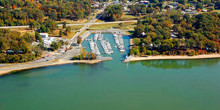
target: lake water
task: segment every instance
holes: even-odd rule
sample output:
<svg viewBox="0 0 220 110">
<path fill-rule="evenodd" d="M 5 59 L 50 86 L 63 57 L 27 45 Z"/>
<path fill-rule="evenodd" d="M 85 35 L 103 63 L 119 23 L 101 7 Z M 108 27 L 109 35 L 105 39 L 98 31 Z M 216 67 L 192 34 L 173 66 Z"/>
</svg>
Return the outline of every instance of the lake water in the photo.
<svg viewBox="0 0 220 110">
<path fill-rule="evenodd" d="M 126 53 L 119 53 L 117 48 L 114 48 L 114 42 L 111 34 L 104 34 L 112 44 L 115 53 L 110 57 L 114 57 L 112 61 L 108 61 L 93 65 L 83 64 L 70 64 L 46 67 L 18 72 L 17 73 L 0 77 L 0 110 L 219 110 L 220 106 L 220 59 L 190 60 L 169 60 L 147 61 L 127 63 L 127 64 L 121 62 L 124 58 Z M 87 41 L 82 44 L 90 51 Z M 128 46 L 128 37 L 124 36 L 124 41 Z M 103 51 L 99 44 L 99 50 Z"/>
</svg>

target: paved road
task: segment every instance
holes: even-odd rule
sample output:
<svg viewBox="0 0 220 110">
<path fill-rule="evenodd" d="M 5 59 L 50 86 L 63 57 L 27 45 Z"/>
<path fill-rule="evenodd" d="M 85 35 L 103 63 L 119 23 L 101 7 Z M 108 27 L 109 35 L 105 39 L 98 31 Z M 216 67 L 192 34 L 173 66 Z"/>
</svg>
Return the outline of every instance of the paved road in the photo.
<svg viewBox="0 0 220 110">
<path fill-rule="evenodd" d="M 80 32 L 78 32 L 70 39 L 72 40 L 77 37 L 85 30 L 91 25 L 98 19 L 102 16 L 103 12 L 108 5 L 109 5 L 111 4 L 107 4 L 106 6 L 102 8 L 100 13 L 98 14 L 92 19 L 87 23 L 84 24 L 84 28 L 83 26 L 79 31 Z"/>
</svg>

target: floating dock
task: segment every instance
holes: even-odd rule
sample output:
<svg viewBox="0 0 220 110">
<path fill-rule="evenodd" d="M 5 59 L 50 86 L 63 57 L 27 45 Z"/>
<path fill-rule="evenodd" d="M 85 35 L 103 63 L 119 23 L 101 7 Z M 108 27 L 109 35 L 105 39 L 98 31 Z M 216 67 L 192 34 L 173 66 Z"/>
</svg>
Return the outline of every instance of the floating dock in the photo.
<svg viewBox="0 0 220 110">
<path fill-rule="evenodd" d="M 124 44 L 122 35 L 114 34 L 113 34 L 115 42 L 116 43 L 118 48 L 120 52 L 125 52 Z"/>
<path fill-rule="evenodd" d="M 101 44 L 106 54 L 112 54 L 113 52 L 113 51 L 109 42 L 104 40 L 103 41 L 102 39 Z"/>
<path fill-rule="evenodd" d="M 95 55 L 100 55 L 101 54 L 95 41 L 94 42 L 92 38 L 89 42 L 91 50 L 93 51 L 91 52 L 97 54 Z"/>
</svg>

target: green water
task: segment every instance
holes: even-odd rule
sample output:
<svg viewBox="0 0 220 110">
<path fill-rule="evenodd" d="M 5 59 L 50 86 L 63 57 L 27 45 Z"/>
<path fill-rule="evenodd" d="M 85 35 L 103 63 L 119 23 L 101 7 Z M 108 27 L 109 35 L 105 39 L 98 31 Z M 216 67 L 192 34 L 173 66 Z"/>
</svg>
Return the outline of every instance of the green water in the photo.
<svg viewBox="0 0 220 110">
<path fill-rule="evenodd" d="M 71 64 L 46 67 L 24 71 L 13 74 L 0 77 L 0 110 L 219 110 L 220 106 L 220 59 L 192 60 L 168 60 L 150 61 L 134 62 L 126 64 L 120 62 L 123 60 L 124 54 L 120 54 L 116 48 L 114 48 L 114 53 L 112 56 L 114 60 L 92 65 L 82 64 Z M 112 35 L 108 34 L 104 36 L 108 36 L 109 41 L 113 43 Z M 89 49 L 86 41 L 83 44 L 89 52 Z M 125 43 L 128 44 L 128 37 L 125 36 Z"/>
</svg>

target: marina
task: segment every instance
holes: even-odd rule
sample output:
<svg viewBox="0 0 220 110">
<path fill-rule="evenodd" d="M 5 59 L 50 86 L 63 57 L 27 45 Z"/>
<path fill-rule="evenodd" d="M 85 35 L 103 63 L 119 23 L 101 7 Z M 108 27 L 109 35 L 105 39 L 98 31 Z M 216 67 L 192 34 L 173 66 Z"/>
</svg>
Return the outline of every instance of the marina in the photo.
<svg viewBox="0 0 220 110">
<path fill-rule="evenodd" d="M 114 52 L 111 45 L 114 45 L 115 48 L 118 48 L 119 52 L 126 52 L 125 50 L 123 38 L 122 33 L 121 35 L 119 31 L 115 31 L 113 32 L 112 30 L 112 33 L 116 33 L 111 35 L 113 35 L 112 37 L 115 43 L 116 44 L 112 44 L 108 41 L 108 37 L 104 37 L 104 35 L 100 32 L 95 31 L 95 33 L 90 38 L 86 38 L 85 42 L 86 41 L 89 41 L 90 48 L 92 53 L 95 53 L 96 55 L 100 55 L 103 53 L 101 52 L 100 51 L 97 45 L 100 44 L 102 49 L 104 50 L 103 54 L 104 53 L 108 55 L 113 54 Z"/>
</svg>

